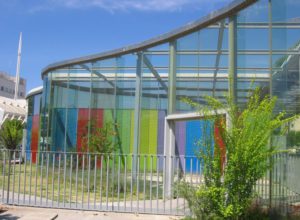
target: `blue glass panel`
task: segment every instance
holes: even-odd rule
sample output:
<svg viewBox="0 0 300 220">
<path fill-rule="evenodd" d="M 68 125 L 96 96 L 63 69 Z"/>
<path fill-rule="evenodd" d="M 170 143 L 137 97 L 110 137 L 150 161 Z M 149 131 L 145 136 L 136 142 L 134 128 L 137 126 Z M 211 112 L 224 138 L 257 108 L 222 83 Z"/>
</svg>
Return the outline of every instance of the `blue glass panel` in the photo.
<svg viewBox="0 0 300 220">
<path fill-rule="evenodd" d="M 194 120 L 196 121 L 188 121 L 186 124 L 186 144 L 185 148 L 186 162 L 186 172 L 195 172 L 198 170 L 197 165 L 199 169 L 199 161 L 197 164 L 197 156 L 196 158 L 197 153 L 201 147 L 206 146 L 202 143 L 206 140 L 207 141 L 213 141 L 213 135 L 211 134 L 212 130 L 212 122 L 205 120 L 198 121 Z"/>
<path fill-rule="evenodd" d="M 75 151 L 76 149 L 77 131 L 77 121 L 78 121 L 77 117 L 78 113 L 78 109 L 74 108 L 70 109 L 68 109 L 68 113 L 67 130 L 67 138 L 66 136 L 67 142 L 66 140 L 67 146 L 67 151 Z"/>
<path fill-rule="evenodd" d="M 27 120 L 26 137 L 26 156 L 27 160 L 30 160 L 31 144 L 31 140 L 32 124 L 32 116 L 28 116 Z"/>
<path fill-rule="evenodd" d="M 53 126 L 52 145 L 52 149 L 50 150 L 57 151 L 64 151 L 65 147 L 64 143 L 65 141 L 65 125 L 66 109 L 54 109 L 53 122 Z"/>
</svg>

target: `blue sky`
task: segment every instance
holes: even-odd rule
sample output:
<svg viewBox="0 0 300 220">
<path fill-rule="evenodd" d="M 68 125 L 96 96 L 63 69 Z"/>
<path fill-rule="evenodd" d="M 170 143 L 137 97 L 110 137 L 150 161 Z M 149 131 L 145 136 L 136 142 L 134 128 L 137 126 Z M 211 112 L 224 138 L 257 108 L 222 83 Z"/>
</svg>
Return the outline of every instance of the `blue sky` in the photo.
<svg viewBox="0 0 300 220">
<path fill-rule="evenodd" d="M 54 62 L 118 48 L 126 45 L 140 42 L 172 30 L 204 16 L 213 10 L 220 8 L 228 4 L 232 0 L 0 0 L 0 70 L 14 75 L 16 70 L 17 52 L 19 33 L 23 31 L 23 40 L 21 70 L 21 76 L 27 79 L 27 91 L 37 86 L 42 85 L 40 74 L 42 68 Z"/>
</svg>

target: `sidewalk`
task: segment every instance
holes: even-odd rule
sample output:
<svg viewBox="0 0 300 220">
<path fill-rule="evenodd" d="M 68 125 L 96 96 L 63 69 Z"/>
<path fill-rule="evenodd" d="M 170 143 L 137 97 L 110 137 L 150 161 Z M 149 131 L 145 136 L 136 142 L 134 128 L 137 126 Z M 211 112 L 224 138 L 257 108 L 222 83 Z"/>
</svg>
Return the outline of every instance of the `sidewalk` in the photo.
<svg viewBox="0 0 300 220">
<path fill-rule="evenodd" d="M 117 219 L 126 220 L 178 220 L 183 217 L 172 216 L 158 215 L 133 214 L 125 213 L 105 212 L 85 211 L 75 210 L 53 209 L 40 208 L 28 207 L 14 206 L 0 205 L 0 210 L 8 210 L 0 213 L 0 219 L 3 220 L 75 220 L 94 220 L 98 219 L 109 220 L 119 220 Z"/>
</svg>

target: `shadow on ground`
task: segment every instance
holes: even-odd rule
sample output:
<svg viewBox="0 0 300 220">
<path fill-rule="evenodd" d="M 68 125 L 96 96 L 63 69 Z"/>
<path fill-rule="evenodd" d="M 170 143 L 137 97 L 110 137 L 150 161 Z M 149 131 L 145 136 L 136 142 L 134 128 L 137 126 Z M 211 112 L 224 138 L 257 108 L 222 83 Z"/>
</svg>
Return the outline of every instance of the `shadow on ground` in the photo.
<svg viewBox="0 0 300 220">
<path fill-rule="evenodd" d="M 0 220 L 16 220 L 20 218 L 21 217 L 15 216 L 14 215 L 7 213 L 6 215 L 5 212 L 7 211 L 1 211 L 0 214 Z"/>
</svg>

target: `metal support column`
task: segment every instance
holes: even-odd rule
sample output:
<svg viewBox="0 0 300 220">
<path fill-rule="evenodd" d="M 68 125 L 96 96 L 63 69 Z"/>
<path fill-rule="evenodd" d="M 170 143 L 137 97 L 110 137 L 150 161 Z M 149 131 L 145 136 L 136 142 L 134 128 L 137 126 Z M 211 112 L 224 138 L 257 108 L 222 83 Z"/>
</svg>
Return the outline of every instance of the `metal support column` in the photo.
<svg viewBox="0 0 300 220">
<path fill-rule="evenodd" d="M 233 16 L 229 18 L 228 30 L 229 38 L 229 50 L 229 67 L 228 71 L 229 83 L 229 96 L 235 104 L 236 102 L 237 104 L 237 20 L 236 15 L 233 15 Z"/>
<path fill-rule="evenodd" d="M 170 42 L 170 50 L 169 54 L 170 58 L 169 65 L 169 79 L 168 96 L 168 114 L 172 114 L 175 112 L 176 108 L 176 42 L 174 41 L 172 42 Z"/>
<path fill-rule="evenodd" d="M 268 10 L 269 18 L 268 16 L 269 24 L 269 65 L 270 69 L 269 76 L 269 94 L 272 99 L 272 86 L 273 88 L 272 81 L 273 71 L 272 67 L 273 63 L 272 58 L 272 35 L 272 5 L 271 0 L 269 0 L 268 3 Z M 272 199 L 273 189 L 273 172 L 271 168 L 269 171 L 269 206 L 270 210 L 272 207 L 272 203 L 273 197 Z M 270 148 L 273 146 L 272 135 L 269 142 Z M 270 164 L 273 164 L 274 161 L 273 156 L 270 156 L 269 161 L 270 159 Z"/>
<path fill-rule="evenodd" d="M 172 185 L 174 170 L 172 166 L 172 156 L 174 159 L 175 153 L 175 122 L 171 120 L 165 120 L 165 131 L 164 150 L 164 154 L 166 161 L 166 166 L 164 172 L 164 198 L 170 197 L 172 194 Z M 176 107 L 176 42 L 174 41 L 170 43 L 170 52 L 169 73 L 169 77 L 168 98 L 168 115 L 175 113 Z"/>
<path fill-rule="evenodd" d="M 135 179 L 137 172 L 137 156 L 139 153 L 140 132 L 140 117 L 141 97 L 141 90 L 142 72 L 143 54 L 138 52 L 137 57 L 136 77 L 135 98 L 135 102 L 134 121 L 134 134 L 133 155 L 133 160 L 132 165 L 133 163 L 132 171 L 133 169 L 133 175 L 134 179 Z"/>
</svg>

